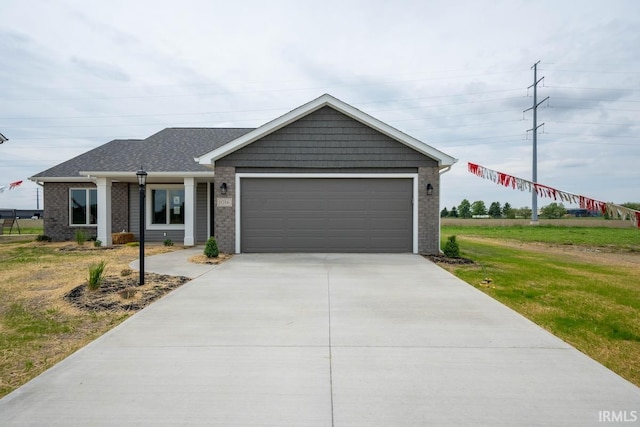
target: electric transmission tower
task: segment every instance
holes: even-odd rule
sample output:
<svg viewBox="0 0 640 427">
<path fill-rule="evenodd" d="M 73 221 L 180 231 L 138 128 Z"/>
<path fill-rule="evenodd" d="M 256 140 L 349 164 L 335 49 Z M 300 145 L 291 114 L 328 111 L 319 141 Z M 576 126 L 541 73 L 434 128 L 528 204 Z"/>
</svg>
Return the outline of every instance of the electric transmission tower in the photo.
<svg viewBox="0 0 640 427">
<path fill-rule="evenodd" d="M 533 136 L 532 170 L 532 182 L 537 184 L 537 129 L 545 124 L 544 123 L 537 125 L 537 110 L 539 105 L 540 105 L 550 98 L 548 96 L 538 103 L 537 98 L 537 87 L 540 82 L 543 81 L 544 77 L 537 79 L 537 66 L 541 61 L 537 61 L 531 68 L 534 72 L 534 83 L 526 89 L 533 88 L 533 106 L 523 111 L 523 113 L 533 109 L 533 127 L 527 130 L 527 132 L 531 131 Z M 532 190 L 532 211 L 531 224 L 535 226 L 538 222 L 537 193 L 533 187 Z"/>
</svg>

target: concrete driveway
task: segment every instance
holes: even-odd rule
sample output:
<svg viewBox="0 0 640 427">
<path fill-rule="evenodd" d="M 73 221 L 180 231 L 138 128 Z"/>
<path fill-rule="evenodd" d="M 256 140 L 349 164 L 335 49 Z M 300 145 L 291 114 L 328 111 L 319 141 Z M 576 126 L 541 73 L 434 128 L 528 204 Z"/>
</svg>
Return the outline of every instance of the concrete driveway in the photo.
<svg viewBox="0 0 640 427">
<path fill-rule="evenodd" d="M 292 425 L 315 426 L 500 425 L 579 426 L 598 425 L 622 414 L 631 424 L 640 423 L 640 389 L 626 381 L 527 320 L 417 255 L 394 255 L 295 254 L 289 255 L 240 255 L 217 267 L 203 269 L 200 276 L 143 311 L 0 401 L 1 425 Z M 176 267 L 187 258 L 182 251 L 148 263 L 148 270 Z"/>
</svg>

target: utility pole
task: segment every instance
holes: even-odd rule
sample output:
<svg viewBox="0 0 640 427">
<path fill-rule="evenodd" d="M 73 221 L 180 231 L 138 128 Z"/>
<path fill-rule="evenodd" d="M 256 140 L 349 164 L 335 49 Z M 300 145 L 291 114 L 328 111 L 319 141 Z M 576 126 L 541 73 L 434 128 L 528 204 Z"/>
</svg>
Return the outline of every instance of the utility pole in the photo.
<svg viewBox="0 0 640 427">
<path fill-rule="evenodd" d="M 537 75 L 537 66 L 540 62 L 539 60 L 530 68 L 534 70 L 534 83 L 526 89 L 533 88 L 533 106 L 523 111 L 524 112 L 531 110 L 533 110 L 533 127 L 526 132 L 532 131 L 533 135 L 532 171 L 532 182 L 537 184 L 537 129 L 545 124 L 544 123 L 537 125 L 537 107 L 550 98 L 548 97 L 537 103 L 537 85 L 545 78 L 543 77 L 538 80 Z M 538 225 L 537 193 L 534 187 L 532 190 L 532 210 L 531 225 Z"/>
</svg>

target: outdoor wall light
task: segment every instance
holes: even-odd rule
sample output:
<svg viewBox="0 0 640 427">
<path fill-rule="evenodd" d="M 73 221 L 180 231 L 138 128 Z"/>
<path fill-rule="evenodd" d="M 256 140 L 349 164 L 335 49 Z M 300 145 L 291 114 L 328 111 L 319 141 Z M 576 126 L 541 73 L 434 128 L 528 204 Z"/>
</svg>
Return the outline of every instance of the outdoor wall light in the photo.
<svg viewBox="0 0 640 427">
<path fill-rule="evenodd" d="M 222 195 L 226 195 L 227 193 L 227 184 L 224 182 L 223 182 L 220 187 L 220 191 Z"/>
<path fill-rule="evenodd" d="M 431 196 L 433 193 L 434 188 L 433 187 L 431 183 L 428 183 L 426 187 L 426 189 L 427 195 Z"/>
</svg>

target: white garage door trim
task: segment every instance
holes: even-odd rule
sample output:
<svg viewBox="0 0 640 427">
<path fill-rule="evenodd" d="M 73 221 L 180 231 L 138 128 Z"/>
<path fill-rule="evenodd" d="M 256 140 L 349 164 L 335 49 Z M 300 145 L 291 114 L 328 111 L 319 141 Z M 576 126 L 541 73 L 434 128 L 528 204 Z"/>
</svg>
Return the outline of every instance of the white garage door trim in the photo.
<svg viewBox="0 0 640 427">
<path fill-rule="evenodd" d="M 235 213 L 236 235 L 235 248 L 236 246 L 236 253 L 241 253 L 241 211 L 242 207 L 240 202 L 242 189 L 241 182 L 242 178 L 341 178 L 356 178 L 379 179 L 413 179 L 413 210 L 412 239 L 413 253 L 418 254 L 418 174 L 407 173 L 385 174 L 329 173 L 325 174 L 319 173 L 312 173 L 308 174 L 302 173 L 237 173 L 235 180 L 235 203 L 236 209 Z"/>
</svg>

